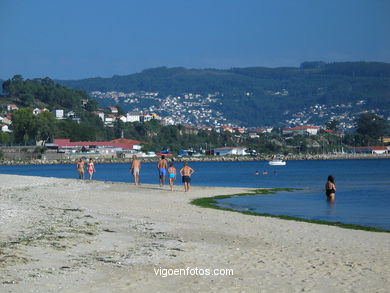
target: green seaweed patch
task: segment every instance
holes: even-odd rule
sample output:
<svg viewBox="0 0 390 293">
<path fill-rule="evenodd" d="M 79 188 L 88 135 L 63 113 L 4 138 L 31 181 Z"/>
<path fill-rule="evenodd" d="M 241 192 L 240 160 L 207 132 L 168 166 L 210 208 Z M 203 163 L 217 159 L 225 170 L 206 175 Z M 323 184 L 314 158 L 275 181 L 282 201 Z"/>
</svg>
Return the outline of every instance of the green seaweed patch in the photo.
<svg viewBox="0 0 390 293">
<path fill-rule="evenodd" d="M 219 210 L 231 211 L 253 216 L 259 216 L 275 218 L 286 220 L 290 220 L 294 221 L 311 223 L 325 225 L 334 226 L 347 229 L 360 230 L 375 232 L 382 232 L 389 233 L 390 230 L 379 228 L 367 226 L 358 225 L 354 224 L 347 224 L 339 222 L 326 221 L 322 220 L 306 219 L 292 216 L 280 215 L 274 215 L 266 213 L 257 213 L 249 211 L 242 211 L 236 210 L 229 208 L 225 208 L 217 206 L 217 200 L 230 198 L 234 197 L 245 196 L 252 196 L 257 195 L 274 194 L 283 191 L 292 192 L 301 189 L 293 188 L 274 188 L 270 189 L 258 189 L 251 191 L 247 193 L 243 193 L 228 195 L 220 195 L 212 197 L 202 198 L 198 198 L 191 201 L 191 204 L 206 208 L 211 208 Z"/>
</svg>

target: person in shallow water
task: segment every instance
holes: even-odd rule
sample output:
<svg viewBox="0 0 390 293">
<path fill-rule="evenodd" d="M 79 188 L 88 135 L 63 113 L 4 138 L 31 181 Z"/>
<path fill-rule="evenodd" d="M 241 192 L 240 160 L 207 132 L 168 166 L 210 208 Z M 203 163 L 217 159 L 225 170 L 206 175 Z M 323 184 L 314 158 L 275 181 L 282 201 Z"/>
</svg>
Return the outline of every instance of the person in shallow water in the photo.
<svg viewBox="0 0 390 293">
<path fill-rule="evenodd" d="M 87 165 L 88 166 L 89 180 L 92 180 L 93 173 L 97 172 L 96 171 L 94 165 L 92 157 L 91 159 L 90 157 L 89 162 Z"/>
<path fill-rule="evenodd" d="M 329 201 L 334 201 L 335 199 L 336 186 L 334 181 L 334 177 L 331 175 L 329 175 L 328 178 L 327 182 L 325 186 L 326 194 L 328 202 Z"/>
<path fill-rule="evenodd" d="M 79 179 L 84 179 L 84 160 L 81 158 L 80 158 L 76 165 L 77 170 L 79 177 Z"/>
</svg>

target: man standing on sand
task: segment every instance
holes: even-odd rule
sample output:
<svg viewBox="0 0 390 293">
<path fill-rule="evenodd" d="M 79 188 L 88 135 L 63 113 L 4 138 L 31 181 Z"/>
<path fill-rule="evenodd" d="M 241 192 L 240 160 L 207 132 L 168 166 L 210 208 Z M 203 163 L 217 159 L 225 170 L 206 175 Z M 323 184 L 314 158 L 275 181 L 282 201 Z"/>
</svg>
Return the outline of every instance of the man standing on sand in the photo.
<svg viewBox="0 0 390 293">
<path fill-rule="evenodd" d="M 185 193 L 186 192 L 188 192 L 190 188 L 190 184 L 192 173 L 193 175 L 195 171 L 190 167 L 187 164 L 187 162 L 185 162 L 183 167 L 180 171 L 180 173 L 182 177 L 182 181 L 184 184 Z"/>
<path fill-rule="evenodd" d="M 140 160 L 138 160 L 136 155 L 133 155 L 132 159 L 132 163 L 131 166 L 130 171 L 134 178 L 134 184 L 137 185 L 139 184 L 139 175 L 141 167 L 141 163 Z"/>
<path fill-rule="evenodd" d="M 80 158 L 76 165 L 77 171 L 79 176 L 79 180 L 80 179 L 84 180 L 84 160 L 81 158 Z"/>
<path fill-rule="evenodd" d="M 164 155 L 163 155 L 159 161 L 158 164 L 157 169 L 158 167 L 159 177 L 160 187 L 163 187 L 165 183 L 165 177 L 167 174 L 168 163 Z"/>
</svg>

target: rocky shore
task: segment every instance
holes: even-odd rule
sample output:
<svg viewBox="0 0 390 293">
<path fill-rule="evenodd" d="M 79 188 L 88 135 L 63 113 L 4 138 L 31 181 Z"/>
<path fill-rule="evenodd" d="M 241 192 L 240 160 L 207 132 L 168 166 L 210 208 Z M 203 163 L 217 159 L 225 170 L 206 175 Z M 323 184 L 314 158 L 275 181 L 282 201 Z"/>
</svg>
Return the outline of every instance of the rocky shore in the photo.
<svg viewBox="0 0 390 293">
<path fill-rule="evenodd" d="M 390 159 L 390 154 L 295 154 L 293 155 L 280 156 L 278 157 L 284 160 L 333 160 L 356 159 Z M 207 162 L 230 161 L 267 161 L 272 159 L 272 155 L 244 156 L 234 156 L 221 156 L 179 157 L 168 157 L 168 159 L 177 162 L 187 161 L 192 162 Z M 57 159 L 53 160 L 43 159 L 32 159 L 28 160 L 0 160 L 0 165 L 42 165 L 65 164 L 74 164 L 77 159 Z M 96 163 L 128 163 L 132 160 L 128 158 L 101 158 L 94 156 L 90 156 L 93 157 Z M 156 162 L 160 159 L 157 156 L 152 158 L 141 158 L 142 161 L 146 163 L 151 162 Z M 85 157 L 89 158 L 89 154 L 85 154 Z"/>
</svg>

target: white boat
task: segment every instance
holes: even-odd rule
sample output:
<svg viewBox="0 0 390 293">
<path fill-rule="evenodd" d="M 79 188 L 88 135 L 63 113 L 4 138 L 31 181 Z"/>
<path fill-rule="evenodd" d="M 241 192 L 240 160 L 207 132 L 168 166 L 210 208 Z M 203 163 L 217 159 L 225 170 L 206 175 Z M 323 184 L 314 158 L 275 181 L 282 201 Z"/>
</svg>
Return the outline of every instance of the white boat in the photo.
<svg viewBox="0 0 390 293">
<path fill-rule="evenodd" d="M 286 161 L 284 161 L 280 159 L 274 159 L 270 161 L 267 163 L 271 166 L 284 166 L 286 165 Z"/>
</svg>

